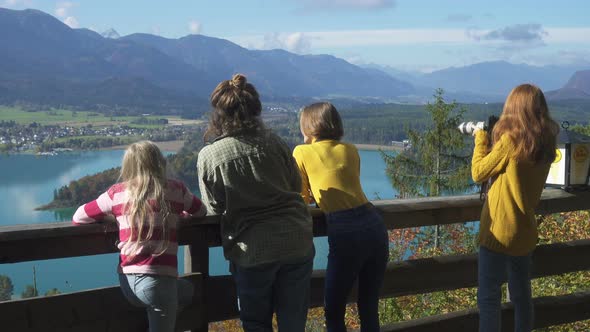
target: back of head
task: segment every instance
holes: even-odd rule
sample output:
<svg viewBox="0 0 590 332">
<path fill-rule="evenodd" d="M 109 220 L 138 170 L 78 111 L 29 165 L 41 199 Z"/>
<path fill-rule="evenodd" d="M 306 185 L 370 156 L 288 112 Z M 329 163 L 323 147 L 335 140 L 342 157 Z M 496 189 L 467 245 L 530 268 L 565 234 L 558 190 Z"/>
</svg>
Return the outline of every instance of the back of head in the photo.
<svg viewBox="0 0 590 332">
<path fill-rule="evenodd" d="M 129 146 L 125 153 L 121 170 L 121 178 L 126 184 L 126 189 L 129 199 L 125 207 L 125 213 L 128 217 L 132 234 L 136 240 L 134 248 L 138 247 L 140 242 L 151 238 L 156 227 L 153 206 L 150 201 L 154 202 L 163 221 L 164 234 L 158 251 L 162 253 L 168 247 L 168 237 L 166 223 L 170 221 L 168 217 L 170 209 L 165 198 L 165 191 L 167 186 L 166 169 L 166 160 L 159 149 L 152 141 L 140 141 Z"/>
<path fill-rule="evenodd" d="M 213 109 L 209 125 L 204 137 L 206 139 L 211 136 L 217 136 L 231 134 L 244 129 L 254 129 L 261 126 L 260 116 L 262 108 L 258 93 L 253 85 L 249 83 L 244 75 L 240 74 L 235 74 L 231 80 L 223 81 L 217 85 L 210 97 L 211 105 Z"/>
<path fill-rule="evenodd" d="M 308 136 L 318 139 L 327 139 L 340 140 L 342 137 L 344 132 L 341 118 L 334 105 L 328 102 L 318 102 L 305 107 L 304 108 L 301 113 L 300 123 L 302 131 Z"/>
<path fill-rule="evenodd" d="M 501 115 L 493 130 L 493 142 L 498 142 L 503 134 L 507 134 L 512 140 L 515 146 L 514 158 L 518 160 L 527 160 L 535 162 L 551 162 L 555 159 L 556 137 L 559 131 L 559 127 L 555 121 L 551 118 L 545 97 L 541 89 L 536 86 L 529 84 L 523 84 L 514 88 L 507 98 Z"/>
<path fill-rule="evenodd" d="M 121 171 L 121 178 L 125 181 L 134 183 L 137 179 L 149 177 L 159 181 L 165 179 L 166 165 L 166 161 L 157 145 L 150 141 L 142 141 L 131 144 L 127 149 L 123 158 L 123 163 Z"/>
</svg>

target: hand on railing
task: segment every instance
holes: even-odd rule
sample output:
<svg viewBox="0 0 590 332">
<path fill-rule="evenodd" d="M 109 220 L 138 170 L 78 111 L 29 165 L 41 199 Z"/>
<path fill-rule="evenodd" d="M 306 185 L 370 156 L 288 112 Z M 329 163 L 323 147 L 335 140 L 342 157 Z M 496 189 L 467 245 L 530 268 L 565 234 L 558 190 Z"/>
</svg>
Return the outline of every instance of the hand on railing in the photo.
<svg viewBox="0 0 590 332">
<path fill-rule="evenodd" d="M 203 223 L 207 220 L 206 215 L 201 215 L 186 213 L 188 212 L 184 211 L 179 215 L 179 220 L 178 218 L 179 223 Z"/>
</svg>

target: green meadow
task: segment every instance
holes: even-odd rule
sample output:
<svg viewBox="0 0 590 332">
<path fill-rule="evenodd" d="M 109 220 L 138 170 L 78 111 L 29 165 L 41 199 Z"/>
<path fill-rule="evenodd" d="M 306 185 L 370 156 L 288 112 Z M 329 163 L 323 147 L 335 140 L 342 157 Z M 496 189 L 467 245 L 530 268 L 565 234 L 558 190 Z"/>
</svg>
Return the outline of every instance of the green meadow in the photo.
<svg viewBox="0 0 590 332">
<path fill-rule="evenodd" d="M 76 111 L 57 109 L 52 109 L 48 111 L 27 111 L 16 107 L 0 106 L 0 121 L 14 121 L 20 124 L 29 124 L 34 122 L 43 125 L 80 126 L 85 126 L 89 124 L 95 126 L 126 125 L 139 128 L 155 128 L 162 127 L 165 125 L 137 124 L 132 124 L 133 121 L 141 118 L 141 116 L 106 116 L 100 113 L 83 111 Z M 142 117 L 150 120 L 156 120 L 164 118 L 168 119 L 169 124 L 184 123 L 193 122 L 198 123 L 199 121 L 184 120 L 177 116 L 167 116 L 149 115 Z"/>
</svg>

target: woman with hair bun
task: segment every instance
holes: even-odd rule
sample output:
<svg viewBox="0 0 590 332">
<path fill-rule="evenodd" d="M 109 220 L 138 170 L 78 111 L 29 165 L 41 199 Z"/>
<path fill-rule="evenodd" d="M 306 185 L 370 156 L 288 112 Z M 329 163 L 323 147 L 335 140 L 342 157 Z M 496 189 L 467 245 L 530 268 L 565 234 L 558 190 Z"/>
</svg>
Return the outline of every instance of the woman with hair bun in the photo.
<svg viewBox="0 0 590 332">
<path fill-rule="evenodd" d="M 277 135 L 265 128 L 260 118 L 262 106 L 256 88 L 247 81 L 245 76 L 236 73 L 231 80 L 221 81 L 212 93 L 210 99 L 213 110 L 204 140 L 212 142 L 200 151 L 198 158 L 198 169 L 199 185 L 203 201 L 210 213 L 221 216 L 221 233 L 224 255 L 230 262 L 230 269 L 236 283 L 241 322 L 245 331 L 272 331 L 272 315 L 276 312 L 279 331 L 305 331 L 314 250 L 311 218 L 306 205 L 300 195 L 302 182 L 290 149 Z"/>
</svg>

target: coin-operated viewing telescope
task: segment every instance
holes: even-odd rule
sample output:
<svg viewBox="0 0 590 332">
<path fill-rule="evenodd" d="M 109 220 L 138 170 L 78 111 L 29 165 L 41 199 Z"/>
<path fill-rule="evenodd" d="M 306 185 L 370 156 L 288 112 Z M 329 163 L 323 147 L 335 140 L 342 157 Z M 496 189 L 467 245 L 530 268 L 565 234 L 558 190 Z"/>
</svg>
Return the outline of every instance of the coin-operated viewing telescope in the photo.
<svg viewBox="0 0 590 332">
<path fill-rule="evenodd" d="M 590 171 L 590 137 L 579 133 L 573 132 L 568 130 L 569 125 L 566 121 L 562 123 L 562 129 L 559 134 L 557 140 L 557 145 L 556 158 L 552 164 L 546 181 L 546 185 L 552 187 L 558 187 L 568 191 L 577 189 L 586 190 L 590 189 L 589 185 Z"/>
</svg>

